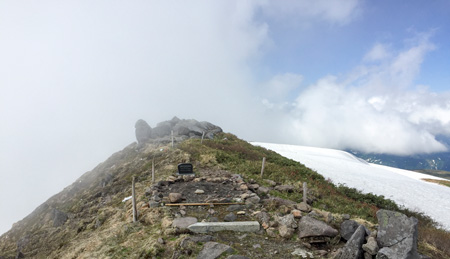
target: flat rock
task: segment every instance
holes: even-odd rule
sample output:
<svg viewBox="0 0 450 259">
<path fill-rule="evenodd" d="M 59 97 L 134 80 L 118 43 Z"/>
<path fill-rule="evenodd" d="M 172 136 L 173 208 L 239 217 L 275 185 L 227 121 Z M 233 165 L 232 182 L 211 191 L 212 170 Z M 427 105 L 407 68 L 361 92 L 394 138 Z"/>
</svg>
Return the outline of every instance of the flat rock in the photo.
<svg viewBox="0 0 450 259">
<path fill-rule="evenodd" d="M 299 234 L 299 238 L 310 237 L 315 237 L 324 236 L 333 237 L 337 235 L 338 231 L 325 223 L 325 222 L 317 220 L 308 216 L 303 216 L 300 220 L 298 224 Z"/>
<path fill-rule="evenodd" d="M 228 214 L 224 217 L 224 221 L 228 222 L 232 222 L 236 220 L 237 218 L 237 216 L 232 212 Z"/>
<path fill-rule="evenodd" d="M 215 242 L 207 242 L 203 247 L 203 248 L 200 252 L 197 257 L 197 259 L 214 259 L 219 257 L 226 252 L 227 253 L 231 253 L 234 251 L 230 246 L 223 244 Z"/>
<path fill-rule="evenodd" d="M 168 197 L 170 202 L 173 203 L 178 203 L 182 201 L 182 194 L 180 193 L 169 193 Z"/>
<path fill-rule="evenodd" d="M 204 190 L 198 189 L 193 192 L 196 194 L 203 194 L 206 192 Z"/>
<path fill-rule="evenodd" d="M 297 209 L 303 212 L 310 212 L 311 210 L 311 206 L 306 203 L 302 202 L 298 204 L 296 204 Z"/>
<path fill-rule="evenodd" d="M 260 224 L 256 221 L 240 221 L 238 222 L 201 222 L 193 224 L 188 227 L 189 230 L 195 233 L 205 233 L 223 231 L 247 232 L 256 232 L 260 230 Z"/>
<path fill-rule="evenodd" d="M 198 222 L 197 218 L 193 217 L 180 217 L 182 218 L 177 218 L 173 220 L 172 225 L 172 226 L 177 228 L 180 229 L 186 229 L 191 225 Z"/>
</svg>

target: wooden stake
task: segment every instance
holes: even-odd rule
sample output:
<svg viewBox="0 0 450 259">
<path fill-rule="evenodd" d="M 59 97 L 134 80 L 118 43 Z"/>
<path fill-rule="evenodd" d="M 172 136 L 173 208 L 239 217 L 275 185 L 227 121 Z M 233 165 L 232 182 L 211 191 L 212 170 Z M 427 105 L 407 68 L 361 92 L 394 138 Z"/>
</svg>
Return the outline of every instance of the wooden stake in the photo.
<svg viewBox="0 0 450 259">
<path fill-rule="evenodd" d="M 165 204 L 165 206 L 201 206 L 218 205 L 242 205 L 246 203 L 171 203 L 169 204 Z"/>
<path fill-rule="evenodd" d="M 152 160 L 152 183 L 156 182 L 155 181 L 155 170 L 154 161 L 154 157 Z"/>
<path fill-rule="evenodd" d="M 262 161 L 261 176 L 262 179 L 263 175 L 265 164 L 266 159 L 264 156 Z"/>
<path fill-rule="evenodd" d="M 305 182 L 303 182 L 303 201 L 306 205 L 307 203 L 307 183 Z"/>
<path fill-rule="evenodd" d="M 173 130 L 171 130 L 172 146 L 173 149 L 174 146 L 174 137 Z"/>
<path fill-rule="evenodd" d="M 203 143 L 204 135 L 205 137 L 205 132 L 204 131 L 202 132 L 201 145 Z"/>
<path fill-rule="evenodd" d="M 132 182 L 132 198 L 133 214 L 133 222 L 136 222 L 138 217 L 138 215 L 136 205 L 135 188 L 135 178 L 133 175 Z"/>
</svg>

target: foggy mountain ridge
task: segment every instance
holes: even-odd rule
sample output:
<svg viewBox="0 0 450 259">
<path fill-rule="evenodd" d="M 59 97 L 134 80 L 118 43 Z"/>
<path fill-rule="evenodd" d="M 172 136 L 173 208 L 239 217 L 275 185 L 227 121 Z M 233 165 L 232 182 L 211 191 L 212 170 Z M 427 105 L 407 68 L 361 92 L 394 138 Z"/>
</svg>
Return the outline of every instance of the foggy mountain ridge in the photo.
<svg viewBox="0 0 450 259">
<path fill-rule="evenodd" d="M 128 257 L 151 258 L 151 255 L 159 255 L 179 249 L 175 244 L 180 243 L 183 236 L 169 232 L 168 211 L 163 208 L 153 209 L 149 208 L 148 198 L 151 194 L 151 178 L 150 171 L 154 160 L 156 170 L 156 182 L 161 181 L 162 186 L 177 171 L 176 164 L 183 162 L 192 162 L 197 171 L 229 170 L 230 165 L 236 166 L 234 159 L 238 159 L 237 166 L 250 164 L 252 169 L 240 170 L 232 173 L 247 174 L 243 179 L 259 176 L 261 154 L 256 156 L 256 164 L 252 160 L 257 152 L 263 152 L 268 158 L 267 177 L 271 176 L 270 168 L 279 160 L 281 165 L 289 167 L 285 172 L 291 172 L 293 164 L 304 168 L 304 179 L 313 179 L 330 187 L 316 188 L 313 182 L 309 182 L 312 200 L 332 198 L 319 192 L 333 187 L 321 176 L 300 164 L 258 148 L 229 134 L 223 133 L 221 128 L 208 122 L 199 122 L 195 120 L 183 120 L 175 118 L 159 123 L 153 128 L 143 120 L 137 121 L 135 125 L 137 142 L 130 144 L 107 159 L 92 170 L 85 173 L 78 179 L 59 193 L 54 195 L 23 219 L 14 224 L 12 228 L 0 237 L 0 259 L 21 257 L 70 258 Z M 140 222 L 131 223 L 131 202 L 121 202 L 131 194 L 131 182 L 134 175 L 136 179 L 137 206 L 141 216 Z M 291 183 L 299 180 L 288 180 L 290 176 L 279 174 L 275 180 Z M 334 208 L 342 213 L 347 209 L 363 206 L 359 205 Z M 162 236 L 167 244 L 160 244 L 157 238 Z M 203 148 L 207 148 L 207 153 L 197 153 Z M 176 146 L 172 149 L 172 134 Z M 199 141 L 202 137 L 206 140 L 203 145 Z M 343 199 L 349 202 L 359 203 L 350 199 Z M 364 205 L 369 211 L 374 205 L 368 206 Z M 187 146 L 182 144 L 191 141 Z M 329 206 L 334 202 L 328 202 Z"/>
</svg>

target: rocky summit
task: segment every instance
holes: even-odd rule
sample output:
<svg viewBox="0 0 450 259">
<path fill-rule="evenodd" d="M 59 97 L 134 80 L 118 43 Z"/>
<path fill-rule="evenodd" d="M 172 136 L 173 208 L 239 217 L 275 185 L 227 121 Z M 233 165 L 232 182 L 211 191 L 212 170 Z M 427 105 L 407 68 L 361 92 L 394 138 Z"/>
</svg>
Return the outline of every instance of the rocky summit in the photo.
<svg viewBox="0 0 450 259">
<path fill-rule="evenodd" d="M 136 122 L 135 129 L 136 138 L 139 144 L 150 142 L 167 143 L 171 141 L 173 135 L 174 141 L 182 141 L 191 138 L 202 138 L 213 139 L 214 135 L 222 132 L 221 128 L 211 123 L 203 121 L 204 122 L 199 122 L 193 119 L 186 120 L 175 117 L 170 120 L 158 123 L 155 128 L 150 127 L 147 122 L 141 119 Z"/>
<path fill-rule="evenodd" d="M 135 124 L 137 143 L 132 143 L 83 175 L 72 184 L 49 199 L 24 219 L 14 224 L 11 230 L 0 237 L 0 259 L 21 258 L 231 258 L 423 258 L 422 253 L 435 258 L 447 258 L 445 238 L 441 238 L 442 243 L 432 243 L 418 234 L 424 221 L 405 214 L 411 212 L 399 210 L 393 202 L 371 194 L 363 194 L 353 189 L 336 186 L 305 166 L 266 149 L 254 146 L 228 133 L 223 133 L 219 127 L 207 122 L 198 122 L 194 120 L 181 120 L 175 117 L 152 128 L 142 119 Z M 177 171 L 180 163 L 191 166 L 193 171 L 185 175 Z M 265 161 L 264 174 L 260 174 L 264 157 Z M 172 130 L 175 139 L 172 146 Z"/>
</svg>

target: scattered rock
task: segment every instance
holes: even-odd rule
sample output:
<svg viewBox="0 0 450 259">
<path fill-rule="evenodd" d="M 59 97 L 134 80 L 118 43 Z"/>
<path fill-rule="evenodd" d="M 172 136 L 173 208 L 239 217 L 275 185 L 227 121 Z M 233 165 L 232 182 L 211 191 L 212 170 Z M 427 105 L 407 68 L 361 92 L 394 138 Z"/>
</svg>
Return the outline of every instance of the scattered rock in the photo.
<svg viewBox="0 0 450 259">
<path fill-rule="evenodd" d="M 343 214 L 342 217 L 343 220 L 349 220 L 350 219 L 350 215 L 348 214 Z"/>
<path fill-rule="evenodd" d="M 268 179 L 264 179 L 264 183 L 265 182 L 271 186 L 274 187 L 277 185 L 275 181 Z"/>
<path fill-rule="evenodd" d="M 298 223 L 297 222 L 294 218 L 294 216 L 293 214 L 289 214 L 282 217 L 278 217 L 277 220 L 277 221 L 280 226 L 286 226 L 294 229 L 298 227 Z"/>
<path fill-rule="evenodd" d="M 245 202 L 247 204 L 258 204 L 260 201 L 260 196 L 259 198 L 256 194 L 255 196 L 248 197 Z"/>
<path fill-rule="evenodd" d="M 358 259 L 362 257 L 363 253 L 362 246 L 365 240 L 366 232 L 364 228 L 364 226 L 360 225 L 348 241 L 344 247 L 340 249 L 339 253 L 333 258 L 338 259 Z"/>
<path fill-rule="evenodd" d="M 297 203 L 293 201 L 280 198 L 276 197 L 273 197 L 263 200 L 264 205 L 267 207 L 272 207 L 275 209 L 283 205 L 290 207 L 296 206 L 297 204 Z"/>
<path fill-rule="evenodd" d="M 232 212 L 228 214 L 224 217 L 224 221 L 228 222 L 232 222 L 236 220 L 237 218 L 237 216 L 233 213 Z"/>
<path fill-rule="evenodd" d="M 270 189 L 266 187 L 262 186 L 261 186 L 257 189 L 257 193 L 261 195 L 267 195 L 270 191 Z"/>
<path fill-rule="evenodd" d="M 203 248 L 200 252 L 197 257 L 197 259 L 214 259 L 219 257 L 224 253 L 231 253 L 234 251 L 230 246 L 223 244 L 215 242 L 207 242 L 203 247 Z"/>
<path fill-rule="evenodd" d="M 297 210 L 295 209 L 291 211 L 291 212 L 295 219 L 296 218 L 301 218 L 302 216 L 302 214 L 300 210 Z"/>
<path fill-rule="evenodd" d="M 178 203 L 182 201 L 182 194 L 180 193 L 169 193 L 168 197 L 170 202 L 173 203 Z"/>
<path fill-rule="evenodd" d="M 235 214 L 240 215 L 244 215 L 247 213 L 244 211 L 239 211 Z"/>
<path fill-rule="evenodd" d="M 230 205 L 232 206 L 228 206 L 226 210 L 226 211 L 230 212 L 244 210 L 245 208 L 245 206 L 243 205 Z"/>
<path fill-rule="evenodd" d="M 288 239 L 292 237 L 295 231 L 294 229 L 289 227 L 285 225 L 281 225 L 278 230 L 279 230 L 279 232 L 280 236 L 286 239 Z"/>
<path fill-rule="evenodd" d="M 299 238 L 324 236 L 333 237 L 337 235 L 338 231 L 325 223 L 325 222 L 320 221 L 315 219 L 308 216 L 305 216 L 300 219 L 298 226 L 299 230 Z"/>
<path fill-rule="evenodd" d="M 291 255 L 303 257 L 301 258 L 314 258 L 313 254 L 312 253 L 305 250 L 301 248 L 296 248 L 291 254 Z"/>
<path fill-rule="evenodd" d="M 237 255 L 231 255 L 225 258 L 228 259 L 251 259 L 247 257 L 246 256 L 238 255 Z"/>
<path fill-rule="evenodd" d="M 281 192 L 287 192 L 291 193 L 294 192 L 295 187 L 291 185 L 278 185 L 277 187 L 276 185 L 274 189 Z"/>
<path fill-rule="evenodd" d="M 376 239 L 373 237 L 369 237 L 366 244 L 362 244 L 364 245 L 362 247 L 364 251 L 371 255 L 375 255 L 377 254 L 379 249 Z"/>
<path fill-rule="evenodd" d="M 302 202 L 296 205 L 297 209 L 298 209 L 303 212 L 310 212 L 311 210 L 311 206 L 306 203 Z"/>
<path fill-rule="evenodd" d="M 356 221 L 352 220 L 346 220 L 341 224 L 340 229 L 340 234 L 343 239 L 348 240 L 350 239 L 353 234 L 359 226 L 359 225 Z"/>
<path fill-rule="evenodd" d="M 157 242 L 161 244 L 165 244 L 165 242 L 160 236 L 157 240 Z"/>
<path fill-rule="evenodd" d="M 256 219 L 262 224 L 267 223 L 265 224 L 269 224 L 270 220 L 270 215 L 266 212 L 259 212 L 255 214 Z"/>
<path fill-rule="evenodd" d="M 260 244 L 254 244 L 253 247 L 255 249 L 261 249 L 262 248 Z"/>
<path fill-rule="evenodd" d="M 204 190 L 198 189 L 193 193 L 198 194 L 203 194 L 206 192 Z"/>
<path fill-rule="evenodd" d="M 270 227 L 266 229 L 266 234 L 270 237 L 275 237 L 277 236 L 276 229 L 272 227 Z"/>
</svg>

